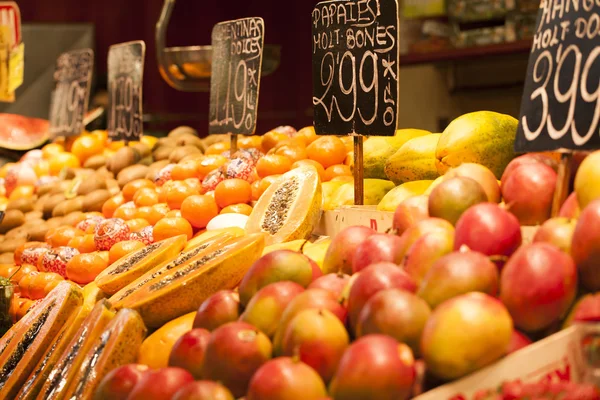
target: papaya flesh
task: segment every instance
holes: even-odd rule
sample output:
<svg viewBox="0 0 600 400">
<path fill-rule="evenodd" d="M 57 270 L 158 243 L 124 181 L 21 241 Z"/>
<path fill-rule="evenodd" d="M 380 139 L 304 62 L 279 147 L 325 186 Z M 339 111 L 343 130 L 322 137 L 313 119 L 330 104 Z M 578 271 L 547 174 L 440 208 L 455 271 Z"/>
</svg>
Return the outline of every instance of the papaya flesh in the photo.
<svg viewBox="0 0 600 400">
<path fill-rule="evenodd" d="M 239 227 L 229 227 L 227 228 L 217 229 L 209 231 L 205 231 L 187 242 L 184 249 L 185 251 L 190 250 L 205 242 L 208 239 L 214 236 L 220 235 L 224 233 L 232 234 L 232 237 L 238 237 L 243 236 L 246 234 L 245 230 Z"/>
<path fill-rule="evenodd" d="M 146 338 L 140 347 L 137 360 L 137 363 L 149 366 L 152 369 L 158 369 L 167 367 L 171 350 L 178 339 L 186 333 L 192 330 L 194 320 L 197 313 L 191 312 L 173 320 L 167 323 Z"/>
<path fill-rule="evenodd" d="M 258 201 L 249 217 L 245 228 L 247 233 L 258 233 L 263 232 L 268 234 L 265 240 L 266 245 L 308 238 L 319 221 L 322 202 L 321 182 L 317 170 L 312 166 L 303 166 L 294 169 L 284 174 L 265 191 Z"/>
<path fill-rule="evenodd" d="M 84 304 L 78 311 L 73 313 L 54 340 L 49 349 L 30 375 L 17 395 L 15 400 L 34 400 L 38 395 L 49 375 L 67 346 L 71 341 L 85 319 L 93 309 L 85 305 L 85 299 Z M 85 289 L 84 291 L 84 299 L 85 297 Z"/>
<path fill-rule="evenodd" d="M 123 302 L 123 307 L 131 308 L 139 312 L 148 327 L 158 327 L 175 318 L 198 309 L 202 302 L 210 296 L 220 290 L 232 289 L 236 287 L 252 264 L 260 257 L 264 248 L 265 234 L 254 234 L 238 238 L 189 264 L 179 267 L 160 277 L 147 283 Z"/>
<path fill-rule="evenodd" d="M 145 337 L 147 330 L 139 314 L 132 310 L 122 308 L 109 323 L 101 335 L 97 337 L 89 351 L 85 355 L 81 367 L 77 370 L 73 380 L 69 386 L 65 396 L 66 399 L 92 399 L 99 383 L 108 372 L 122 365 L 135 362 L 140 347 Z"/>
<path fill-rule="evenodd" d="M 79 369 L 86 353 L 93 345 L 108 324 L 115 316 L 115 312 L 110 308 L 110 304 L 105 300 L 100 300 L 83 322 L 48 375 L 47 379 L 40 390 L 37 398 L 41 400 L 60 399 L 64 398 L 65 393 L 68 386 Z"/>
<path fill-rule="evenodd" d="M 222 233 L 211 237 L 203 242 L 199 243 L 193 248 L 183 252 L 173 260 L 167 261 L 159 265 L 120 290 L 112 296 L 109 300 L 117 309 L 121 308 L 122 303 L 126 298 L 134 293 L 144 285 L 176 268 L 188 264 L 196 259 L 212 252 L 217 248 L 221 247 L 234 238 L 230 233 Z"/>
<path fill-rule="evenodd" d="M 0 398 L 13 399 L 37 364 L 44 355 L 55 337 L 69 318 L 82 304 L 82 297 L 81 290 L 75 285 L 69 282 L 62 282 L 50 292 L 48 296 L 22 319 L 16 326 L 15 335 L 5 349 L 0 357 Z"/>
<path fill-rule="evenodd" d="M 186 243 L 187 236 L 183 235 L 179 235 L 149 245 L 120 259 L 101 272 L 95 279 L 97 286 L 107 294 L 112 295 L 148 271 L 166 260 L 171 259 L 182 250 Z"/>
</svg>

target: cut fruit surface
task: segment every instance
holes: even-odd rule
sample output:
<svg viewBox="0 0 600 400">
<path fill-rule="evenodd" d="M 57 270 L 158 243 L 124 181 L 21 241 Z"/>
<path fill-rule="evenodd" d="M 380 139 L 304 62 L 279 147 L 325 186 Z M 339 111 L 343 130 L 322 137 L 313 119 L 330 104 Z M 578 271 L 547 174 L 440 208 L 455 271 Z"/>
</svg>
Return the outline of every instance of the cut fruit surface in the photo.
<svg viewBox="0 0 600 400">
<path fill-rule="evenodd" d="M 19 115 L 2 113 L 0 116 L 0 148 L 19 151 L 30 150 L 40 146 L 46 142 L 49 138 L 48 129 L 49 131 L 49 121 L 36 118 L 31 118 Z"/>
<path fill-rule="evenodd" d="M 140 346 L 144 339 L 147 331 L 139 314 L 132 310 L 124 309 L 119 311 L 106 327 L 100 336 L 96 338 L 89 351 L 85 353 L 83 360 L 65 394 L 65 399 L 92 399 L 98 385 L 108 372 L 122 365 L 135 362 Z"/>
<path fill-rule="evenodd" d="M 95 279 L 97 286 L 107 294 L 112 295 L 151 269 L 165 261 L 175 257 L 185 246 L 187 239 L 186 235 L 179 235 L 149 245 L 142 249 L 136 251 L 120 259 L 101 272 Z"/>
<path fill-rule="evenodd" d="M 235 288 L 249 268 L 261 255 L 264 247 L 265 234 L 254 234 L 232 240 L 224 246 L 217 248 L 192 262 L 174 269 L 163 275 L 148 282 L 138 289 L 123 302 L 122 306 L 138 310 L 148 327 L 158 327 L 171 320 L 185 314 L 196 310 L 206 298 L 220 290 L 231 289 Z"/>
<path fill-rule="evenodd" d="M 292 170 L 284 174 L 264 192 L 253 209 L 245 228 L 246 232 L 251 233 L 263 232 L 267 234 L 266 245 L 308 238 L 319 221 L 322 199 L 321 185 L 318 172 L 313 166 L 305 165 Z"/>
<path fill-rule="evenodd" d="M 38 399 L 63 399 L 67 388 L 82 364 L 84 356 L 93 345 L 108 324 L 115 317 L 115 312 L 110 308 L 110 304 L 105 300 L 100 300 L 95 306 L 79 328 L 50 372 L 38 395 Z"/>
<path fill-rule="evenodd" d="M 149 271 L 114 294 L 109 300 L 117 309 L 121 308 L 124 301 L 138 290 L 151 281 L 155 280 L 172 270 L 188 264 L 206 255 L 211 253 L 220 248 L 230 241 L 234 236 L 228 233 L 223 233 L 209 238 L 202 242 L 197 242 L 195 247 L 183 252 L 173 260 L 168 260 Z"/>
<path fill-rule="evenodd" d="M 47 297 L 14 326 L 15 329 L 8 332 L 9 338 L 0 356 L 0 393 L 2 398 L 13 399 L 18 392 L 39 361 L 44 355 L 55 337 L 69 318 L 82 304 L 82 297 L 81 290 L 75 285 L 69 282 L 61 282 Z"/>
</svg>

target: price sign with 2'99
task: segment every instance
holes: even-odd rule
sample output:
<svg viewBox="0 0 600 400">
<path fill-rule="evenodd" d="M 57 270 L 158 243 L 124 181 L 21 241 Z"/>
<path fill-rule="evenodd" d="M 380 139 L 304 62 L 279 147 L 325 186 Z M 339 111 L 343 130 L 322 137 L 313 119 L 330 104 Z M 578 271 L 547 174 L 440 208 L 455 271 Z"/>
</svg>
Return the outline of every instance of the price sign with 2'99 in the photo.
<svg viewBox="0 0 600 400">
<path fill-rule="evenodd" d="M 58 58 L 54 78 L 56 85 L 52 95 L 49 120 L 50 124 L 49 130 L 52 137 L 78 135 L 84 130 L 83 119 L 84 115 L 87 111 L 90 94 L 91 81 L 94 62 L 94 54 L 92 49 L 81 49 L 61 54 Z"/>
<path fill-rule="evenodd" d="M 317 134 L 341 134 L 356 133 L 364 135 L 393 136 L 397 125 L 398 97 L 398 68 L 399 58 L 398 35 L 398 0 L 358 0 L 350 1 L 336 0 L 318 3 L 312 14 L 312 61 L 314 121 Z"/>
<path fill-rule="evenodd" d="M 264 22 L 262 18 L 253 17 L 219 23 L 212 29 L 212 44 L 213 56 L 212 60 L 209 129 L 209 134 L 238 134 L 251 135 L 255 132 L 264 43 Z"/>
<path fill-rule="evenodd" d="M 135 141 L 143 134 L 143 127 L 142 90 L 146 43 L 140 40 L 110 46 L 108 56 L 108 83 L 109 101 L 108 130 L 110 138 L 114 140 Z"/>
<path fill-rule="evenodd" d="M 530 55 L 528 69 L 521 106 L 521 114 L 515 148 L 519 152 L 566 150 L 588 150 L 600 148 L 600 0 L 542 0 L 538 14 L 537 26 Z"/>
</svg>

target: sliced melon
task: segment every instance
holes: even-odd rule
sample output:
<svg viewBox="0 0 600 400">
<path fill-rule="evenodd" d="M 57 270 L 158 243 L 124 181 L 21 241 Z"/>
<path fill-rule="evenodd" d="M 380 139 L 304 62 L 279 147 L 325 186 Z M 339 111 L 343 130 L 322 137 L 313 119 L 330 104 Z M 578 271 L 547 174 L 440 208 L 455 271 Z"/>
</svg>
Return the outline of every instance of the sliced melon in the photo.
<svg viewBox="0 0 600 400">
<path fill-rule="evenodd" d="M 187 239 L 186 235 L 180 235 L 175 237 L 169 238 L 149 245 L 118 260 L 103 271 L 95 278 L 95 282 L 99 288 L 109 295 L 112 295 L 151 269 L 165 261 L 175 257 L 184 247 Z"/>
<path fill-rule="evenodd" d="M 149 271 L 114 294 L 109 300 L 115 308 L 120 309 L 124 301 L 137 290 L 149 282 L 156 279 L 174 269 L 192 262 L 196 259 L 204 256 L 223 246 L 235 237 L 229 233 L 222 233 L 218 235 L 210 237 L 202 242 L 197 242 L 195 247 L 183 252 L 173 260 L 168 260 Z"/>
<path fill-rule="evenodd" d="M 61 282 L 54 290 L 24 318 L 15 325 L 16 329 L 13 337 L 5 348 L 0 358 L 0 393 L 3 398 L 14 398 L 21 387 L 50 346 L 54 338 L 59 332 L 72 313 L 76 311 L 82 304 L 82 297 L 81 290 L 75 285 L 69 282 Z"/>
<path fill-rule="evenodd" d="M 124 300 L 121 306 L 138 310 L 148 327 L 159 327 L 171 320 L 185 314 L 196 310 L 204 300 L 219 290 L 232 289 L 236 287 L 252 264 L 261 256 L 264 246 L 265 234 L 253 234 L 233 240 L 223 247 L 215 249 L 210 253 L 186 265 L 181 266 L 145 284 Z"/>
<path fill-rule="evenodd" d="M 76 373 L 66 392 L 65 399 L 92 399 L 99 383 L 108 372 L 122 365 L 135 362 L 140 347 L 145 337 L 147 331 L 139 314 L 133 310 L 123 309 L 118 312 L 102 333 L 94 342 L 90 350 L 86 352 L 81 367 L 77 369 Z"/>
<path fill-rule="evenodd" d="M 105 300 L 100 300 L 80 326 L 76 333 L 63 352 L 50 372 L 39 393 L 38 398 L 47 400 L 52 399 L 60 399 L 64 398 L 65 391 L 82 364 L 85 355 L 94 345 L 96 341 L 112 319 L 115 317 L 115 312 L 110 308 L 110 304 Z"/>
<path fill-rule="evenodd" d="M 247 233 L 255 233 L 262 232 L 267 233 L 266 245 L 308 238 L 319 221 L 321 208 L 322 196 L 320 179 L 317 170 L 312 166 L 302 166 L 285 173 L 264 192 L 253 209 L 245 228 Z"/>
<path fill-rule="evenodd" d="M 42 146 L 49 138 L 49 121 L 43 119 L 26 117 L 21 115 L 2 113 L 0 116 L 0 147 L 5 149 L 21 151 L 29 150 Z"/>
<path fill-rule="evenodd" d="M 40 391 L 48 378 L 50 373 L 84 321 L 93 309 L 84 303 L 84 304 L 78 311 L 73 313 L 49 347 L 49 349 L 37 365 L 26 381 L 17 395 L 15 400 L 32 400 L 36 399 Z M 84 300 L 85 299 L 85 290 L 84 291 Z"/>
</svg>

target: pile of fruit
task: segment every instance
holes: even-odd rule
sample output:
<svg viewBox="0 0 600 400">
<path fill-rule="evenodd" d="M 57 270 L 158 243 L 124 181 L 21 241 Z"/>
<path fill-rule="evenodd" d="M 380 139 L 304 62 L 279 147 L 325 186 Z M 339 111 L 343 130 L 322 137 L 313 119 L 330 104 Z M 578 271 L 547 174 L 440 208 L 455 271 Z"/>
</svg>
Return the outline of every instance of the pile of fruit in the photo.
<svg viewBox="0 0 600 400">
<path fill-rule="evenodd" d="M 555 219 L 551 217 L 558 168 L 555 154 L 531 154 L 515 157 L 512 151 L 517 122 L 510 117 L 488 112 L 459 116 L 441 135 L 417 130 L 401 130 L 392 138 L 368 138 L 365 142 L 365 203 L 394 211 L 393 230 L 380 234 L 365 226 L 349 226 L 330 239 L 311 236 L 323 211 L 353 203 L 352 144 L 350 138 L 317 137 L 313 128 L 280 127 L 264 135 L 238 138 L 239 149 L 231 155 L 226 135 L 199 139 L 191 128 L 180 127 L 161 140 L 147 137 L 126 146 L 108 141 L 104 132 L 95 132 L 26 153 L 20 162 L 0 168 L 6 212 L 0 226 L 0 275 L 16 285 L 10 314 L 15 324 L 0 340 L 0 398 L 30 399 L 79 398 L 112 399 L 334 399 L 407 399 L 444 382 L 462 378 L 535 341 L 576 323 L 600 321 L 600 263 L 596 251 L 600 242 L 600 153 L 589 154 L 577 171 L 574 190 Z M 573 383 L 517 388 L 515 384 L 477 394 L 477 398 L 569 398 L 600 399 L 597 388 Z M 540 225 L 530 240 L 524 237 L 523 228 Z"/>
</svg>

